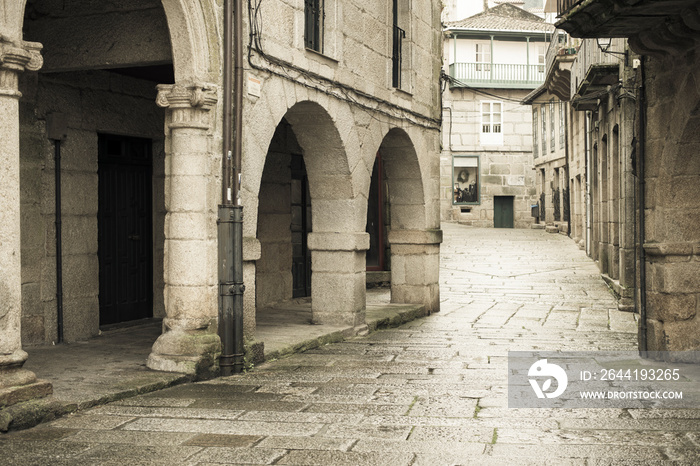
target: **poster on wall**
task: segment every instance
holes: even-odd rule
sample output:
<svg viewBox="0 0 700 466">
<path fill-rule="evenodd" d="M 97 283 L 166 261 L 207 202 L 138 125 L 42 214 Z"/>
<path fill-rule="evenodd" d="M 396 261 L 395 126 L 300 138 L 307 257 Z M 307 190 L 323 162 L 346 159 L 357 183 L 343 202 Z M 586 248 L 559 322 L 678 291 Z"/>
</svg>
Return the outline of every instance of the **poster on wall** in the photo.
<svg viewBox="0 0 700 466">
<path fill-rule="evenodd" d="M 453 156 L 453 204 L 480 204 L 479 191 L 479 160 L 478 156 Z"/>
</svg>

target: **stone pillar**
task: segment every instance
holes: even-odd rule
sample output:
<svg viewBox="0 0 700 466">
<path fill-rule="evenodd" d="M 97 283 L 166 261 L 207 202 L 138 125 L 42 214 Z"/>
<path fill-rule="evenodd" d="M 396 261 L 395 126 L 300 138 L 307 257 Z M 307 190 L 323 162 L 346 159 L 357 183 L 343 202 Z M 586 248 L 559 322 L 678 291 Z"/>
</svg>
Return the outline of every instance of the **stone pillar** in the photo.
<svg viewBox="0 0 700 466">
<path fill-rule="evenodd" d="M 357 327 L 365 324 L 366 296 L 366 264 L 365 253 L 369 246 L 369 233 L 311 232 L 308 236 L 308 247 L 312 252 L 312 318 L 314 323 Z"/>
<path fill-rule="evenodd" d="M 653 351 L 666 351 L 679 352 L 669 356 L 674 360 L 697 363 L 697 349 L 700 345 L 700 243 L 683 242 L 675 243 L 646 243 L 644 247 L 647 257 L 647 324 L 648 350 Z"/>
<path fill-rule="evenodd" d="M 442 230 L 389 230 L 388 239 L 391 249 L 391 269 L 392 273 L 391 286 L 391 302 L 398 303 L 424 304 L 427 313 L 438 312 L 440 307 L 439 290 L 439 251 L 442 240 Z"/>
<path fill-rule="evenodd" d="M 48 395 L 52 392 L 52 387 L 48 382 L 38 381 L 34 373 L 22 368 L 28 356 L 22 349 L 21 340 L 21 256 L 20 197 L 19 108 L 18 73 L 26 69 L 38 70 L 43 63 L 40 53 L 41 44 L 24 42 L 14 43 L 7 41 L 0 36 L 0 131 L 0 408 L 23 401 Z"/>
<path fill-rule="evenodd" d="M 218 357 L 220 353 L 220 340 L 217 334 L 218 299 L 217 284 L 216 201 L 210 197 L 215 190 L 210 188 L 216 177 L 211 173 L 210 134 L 213 115 L 210 111 L 216 102 L 214 85 L 193 84 L 158 85 L 157 105 L 167 108 L 166 120 L 165 205 L 167 212 L 165 222 L 164 269 L 164 296 L 166 315 L 163 321 L 163 332 L 154 345 L 147 364 L 151 369 L 201 375 L 212 374 L 218 372 Z"/>
</svg>

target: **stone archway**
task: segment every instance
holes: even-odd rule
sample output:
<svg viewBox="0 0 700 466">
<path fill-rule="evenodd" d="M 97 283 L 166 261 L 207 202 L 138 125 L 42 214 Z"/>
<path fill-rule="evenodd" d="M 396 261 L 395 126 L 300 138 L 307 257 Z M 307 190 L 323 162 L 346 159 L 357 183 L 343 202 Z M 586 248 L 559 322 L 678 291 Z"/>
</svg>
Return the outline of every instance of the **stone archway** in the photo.
<svg viewBox="0 0 700 466">
<path fill-rule="evenodd" d="M 216 128 L 220 115 L 216 106 L 220 77 L 220 35 L 218 6 L 196 0 L 163 0 L 153 4 L 162 6 L 166 18 L 176 84 L 159 86 L 157 104 L 166 108 L 166 147 L 165 200 L 167 211 L 165 230 L 165 333 L 156 343 L 148 365 L 152 368 L 194 373 L 215 368 L 219 342 L 215 333 L 216 309 L 216 243 L 216 202 L 208 193 L 217 191 L 217 163 L 203 164 L 203 160 L 218 159 Z M 1 140 L 2 197 L 9 207 L 19 199 L 17 74 L 25 69 L 37 70 L 41 67 L 40 44 L 22 41 L 22 31 L 26 1 L 2 0 L 0 11 L 0 110 L 3 122 Z M 27 356 L 21 350 L 20 325 L 21 308 L 19 207 L 2 211 L 0 258 L 3 268 L 0 301 L 7 310 L 0 311 L 0 353 L 8 356 L 8 367 L 19 368 Z M 80 64 L 85 69 L 93 69 L 95 62 L 89 62 Z M 206 186 L 192 193 L 190 187 Z M 128 50 L 122 57 L 129 63 Z"/>
<path fill-rule="evenodd" d="M 311 252 L 312 264 L 311 287 L 312 318 L 315 323 L 356 326 L 365 325 L 365 252 L 369 246 L 369 237 L 364 228 L 365 221 L 366 197 L 359 196 L 354 173 L 351 172 L 346 148 L 335 123 L 326 109 L 319 104 L 311 101 L 305 101 L 296 104 L 287 111 L 285 118 L 289 123 L 302 151 L 308 179 L 308 186 L 310 194 L 313 231 L 308 234 L 308 247 Z"/>
<path fill-rule="evenodd" d="M 442 240 L 442 233 L 437 224 L 431 223 L 428 203 L 431 198 L 425 194 L 427 190 L 423 180 L 424 176 L 414 144 L 408 134 L 402 129 L 394 128 L 386 134 L 379 148 L 383 160 L 389 195 L 390 227 L 388 238 L 391 254 L 391 301 L 397 303 L 424 304 L 428 313 L 439 311 L 439 246 Z"/>
</svg>

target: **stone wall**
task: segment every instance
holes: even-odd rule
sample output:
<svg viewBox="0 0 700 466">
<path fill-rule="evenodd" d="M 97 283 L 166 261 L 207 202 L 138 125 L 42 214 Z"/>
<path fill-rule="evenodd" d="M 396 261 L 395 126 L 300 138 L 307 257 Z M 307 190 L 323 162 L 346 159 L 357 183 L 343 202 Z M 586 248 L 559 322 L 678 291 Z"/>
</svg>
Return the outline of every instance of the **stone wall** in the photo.
<svg viewBox="0 0 700 466">
<path fill-rule="evenodd" d="M 700 350 L 700 220 L 700 90 L 700 61 L 696 47 L 685 54 L 667 57 L 655 56 L 646 60 L 646 95 L 648 104 L 645 147 L 645 217 L 644 246 L 646 253 L 647 333 L 649 350 Z"/>
<path fill-rule="evenodd" d="M 51 74 L 25 73 L 21 79 L 20 126 L 22 245 L 22 330 L 24 344 L 51 342 L 57 339 L 56 302 L 54 160 L 54 145 L 48 138 L 46 131 L 46 113 L 59 112 L 65 114 L 68 122 L 67 138 L 61 144 L 62 166 L 62 218 L 64 337 L 66 341 L 81 340 L 97 334 L 99 323 L 97 215 L 98 154 L 97 133 L 116 133 L 153 139 L 153 225 L 154 265 L 153 269 L 154 315 L 163 316 L 163 191 L 163 111 L 155 106 L 155 92 L 153 83 L 101 71 Z"/>
</svg>

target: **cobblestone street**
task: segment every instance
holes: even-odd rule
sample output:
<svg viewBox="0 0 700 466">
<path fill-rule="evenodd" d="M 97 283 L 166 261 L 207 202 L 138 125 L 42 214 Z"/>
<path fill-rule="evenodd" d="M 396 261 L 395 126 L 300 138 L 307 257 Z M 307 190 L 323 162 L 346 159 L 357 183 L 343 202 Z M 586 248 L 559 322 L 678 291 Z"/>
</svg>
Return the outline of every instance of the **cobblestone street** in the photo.
<svg viewBox="0 0 700 466">
<path fill-rule="evenodd" d="M 523 464 L 542 465 L 667 464 L 698 464 L 700 460 L 700 410 L 623 409 L 509 409 L 507 397 L 507 354 L 509 350 L 636 350 L 637 333 L 636 314 L 617 311 L 614 297 L 601 279 L 596 265 L 568 238 L 541 230 L 481 229 L 443 223 L 445 238 L 441 251 L 441 312 L 394 328 L 264 364 L 243 375 L 174 387 L 84 411 L 34 428 L 0 436 L 1 463 L 21 465 L 260 464 L 381 465 Z"/>
</svg>

